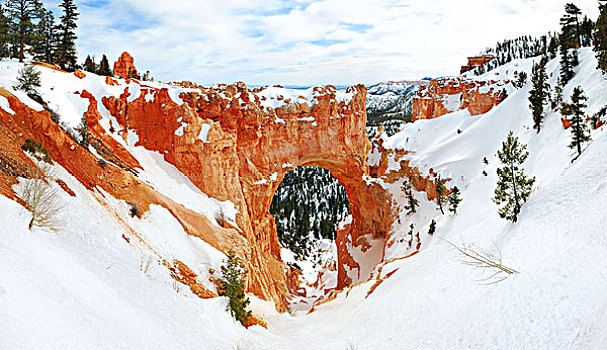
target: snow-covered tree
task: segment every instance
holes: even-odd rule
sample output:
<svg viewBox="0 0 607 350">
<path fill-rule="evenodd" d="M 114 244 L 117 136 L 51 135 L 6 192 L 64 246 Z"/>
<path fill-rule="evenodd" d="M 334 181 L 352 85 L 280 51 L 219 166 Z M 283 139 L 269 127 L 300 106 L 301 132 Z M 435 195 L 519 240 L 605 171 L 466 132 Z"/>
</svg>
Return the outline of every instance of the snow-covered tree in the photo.
<svg viewBox="0 0 607 350">
<path fill-rule="evenodd" d="M 526 145 L 520 144 L 518 138 L 514 136 L 513 132 L 510 132 L 506 140 L 502 145 L 502 149 L 497 152 L 498 157 L 502 164 L 502 167 L 497 169 L 498 181 L 493 200 L 498 206 L 502 205 L 504 206 L 498 210 L 500 217 L 516 222 L 521 209 L 522 205 L 527 199 L 531 192 L 535 178 L 528 178 L 523 169 L 522 165 L 526 160 L 529 154 L 526 150 Z"/>
<path fill-rule="evenodd" d="M 533 65 L 531 81 L 533 86 L 529 94 L 530 109 L 532 110 L 532 115 L 534 123 L 534 128 L 538 133 L 540 132 L 544 114 L 544 108 L 547 101 L 549 85 L 547 82 L 548 78 L 545 69 L 544 62 L 542 62 Z"/>
<path fill-rule="evenodd" d="M 577 150 L 577 155 L 575 159 L 581 155 L 582 151 L 582 145 L 590 141 L 591 139 L 590 131 L 585 119 L 585 112 L 586 104 L 584 103 L 587 99 L 582 88 L 578 86 L 573 91 L 571 98 L 571 103 L 563 103 L 562 106 L 561 112 L 564 116 L 569 117 L 572 125 L 571 127 L 572 139 L 569 147 Z"/>
</svg>

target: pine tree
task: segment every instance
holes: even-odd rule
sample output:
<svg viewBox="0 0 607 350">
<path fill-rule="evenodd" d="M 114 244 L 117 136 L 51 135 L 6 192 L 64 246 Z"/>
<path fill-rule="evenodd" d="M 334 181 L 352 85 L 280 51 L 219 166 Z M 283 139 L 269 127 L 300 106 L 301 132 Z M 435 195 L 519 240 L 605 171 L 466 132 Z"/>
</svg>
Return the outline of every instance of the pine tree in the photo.
<svg viewBox="0 0 607 350">
<path fill-rule="evenodd" d="M 142 78 L 142 81 L 148 81 L 153 82 L 154 80 L 154 78 L 152 76 L 150 71 L 149 70 L 145 72 Z"/>
<path fill-rule="evenodd" d="M 497 169 L 498 181 L 493 200 L 497 205 L 505 205 L 498 210 L 500 217 L 516 222 L 521 209 L 522 205 L 527 199 L 531 191 L 536 178 L 528 178 L 521 166 L 526 160 L 529 154 L 526 150 L 527 145 L 519 144 L 518 138 L 514 136 L 513 132 L 509 132 L 507 139 L 502 145 L 502 149 L 498 151 L 498 157 L 504 167 Z"/>
<path fill-rule="evenodd" d="M 90 55 L 87 55 L 87 57 L 85 60 L 83 67 L 84 70 L 93 73 L 97 73 L 97 66 L 94 60 L 94 58 L 91 58 Z"/>
<path fill-rule="evenodd" d="M 245 281 L 243 277 L 243 271 L 240 265 L 240 261 L 233 250 L 230 250 L 227 254 L 227 258 L 221 268 L 222 277 L 218 281 L 220 287 L 218 291 L 220 296 L 226 296 L 229 298 L 229 302 L 227 306 L 227 311 L 229 311 L 233 317 L 244 325 L 252 315 L 252 313 L 246 309 L 250 302 L 248 297 L 245 294 Z"/>
<path fill-rule="evenodd" d="M 111 76 L 115 76 L 110 68 L 110 65 L 107 56 L 104 54 L 99 65 L 98 75 L 108 76 L 113 77 Z"/>
<path fill-rule="evenodd" d="M 40 76 L 41 74 L 34 66 L 30 65 L 25 65 L 23 68 L 19 69 L 18 74 L 17 80 L 18 82 L 17 89 L 21 90 L 28 94 L 37 94 L 37 90 L 36 88 L 41 86 L 41 80 Z"/>
<path fill-rule="evenodd" d="M 581 46 L 581 34 L 579 17 L 582 13 L 580 9 L 576 5 L 572 3 L 567 3 L 565 6 L 565 14 L 560 20 L 562 31 L 561 41 L 564 41 L 568 48 L 577 48 Z"/>
<path fill-rule="evenodd" d="M 582 88 L 578 86 L 579 87 L 574 88 L 571 98 L 572 103 L 563 103 L 562 106 L 561 112 L 565 117 L 570 117 L 571 123 L 572 140 L 569 147 L 577 150 L 577 155 L 574 160 L 580 156 L 582 152 L 582 145 L 587 142 L 591 141 L 591 138 L 589 128 L 585 120 L 585 113 L 584 109 L 588 106 L 584 103 L 587 99 Z"/>
<path fill-rule="evenodd" d="M 90 142 L 90 133 L 88 129 L 88 124 L 85 115 L 83 115 L 81 119 L 81 123 L 79 125 L 76 130 L 77 130 L 80 136 L 80 142 L 81 146 L 88 149 Z"/>
<path fill-rule="evenodd" d="M 53 64 L 54 60 L 53 55 L 56 48 L 56 28 L 54 16 L 52 12 L 42 8 L 41 18 L 36 27 L 36 39 L 34 43 L 34 59 Z"/>
<path fill-rule="evenodd" d="M 408 214 L 412 214 L 416 212 L 416 209 L 419 205 L 419 201 L 415 198 L 412 190 L 411 179 L 409 177 L 409 181 L 405 181 L 402 186 L 402 190 L 404 191 L 407 198 L 407 203 L 404 208 L 408 210 Z"/>
<path fill-rule="evenodd" d="M 595 53 L 598 62 L 596 67 L 601 70 L 603 73 L 607 74 L 607 3 L 603 4 L 599 4 L 600 14 L 595 26 L 594 31 L 594 39 L 595 45 L 593 49 Z"/>
<path fill-rule="evenodd" d="M 77 27 L 77 22 L 79 15 L 77 11 L 77 7 L 73 0 L 63 0 L 59 7 L 63 8 L 63 14 L 60 18 L 60 23 L 58 27 L 59 35 L 59 41 L 56 53 L 55 52 L 56 59 L 63 69 L 70 71 L 76 70 L 77 65 L 76 41 L 77 37 L 75 31 Z"/>
<path fill-rule="evenodd" d="M 440 177 L 439 177 L 436 182 L 435 187 L 435 191 L 437 196 L 436 201 L 437 199 L 437 204 L 442 214 L 444 215 L 443 205 L 446 203 L 446 194 L 447 190 L 443 182 Z"/>
<path fill-rule="evenodd" d="M 561 29 L 560 41 L 561 65 L 561 70 L 560 75 L 562 86 L 566 85 L 575 75 L 574 68 L 579 64 L 578 60 L 577 49 L 581 44 L 579 16 L 581 15 L 580 9 L 572 3 L 567 3 L 565 6 L 565 15 L 560 19 Z"/>
<path fill-rule="evenodd" d="M 539 134 L 544 116 L 544 109 L 548 95 L 548 90 L 549 86 L 547 82 L 548 78 L 546 73 L 544 64 L 540 63 L 534 65 L 532 71 L 532 88 L 529 94 L 530 109 L 532 110 L 532 115 L 534 123 L 534 128 Z"/>
<path fill-rule="evenodd" d="M 430 225 L 428 233 L 430 235 L 434 235 L 436 231 L 436 221 L 433 219 Z"/>
<path fill-rule="evenodd" d="M 12 23 L 14 38 L 18 45 L 18 53 L 20 62 L 23 62 L 25 55 L 25 45 L 31 42 L 34 35 L 35 26 L 33 21 L 40 18 L 42 5 L 38 0 L 8 0 L 5 4 L 5 8 L 10 22 Z"/>
<path fill-rule="evenodd" d="M 449 211 L 454 214 L 457 214 L 457 209 L 461 201 L 460 195 L 460 191 L 456 185 L 447 199 L 449 206 Z"/>
<path fill-rule="evenodd" d="M 5 13 L 5 8 L 4 4 L 0 2 L 0 59 L 10 56 L 9 55 L 10 33 L 10 25 L 9 20 Z"/>
</svg>

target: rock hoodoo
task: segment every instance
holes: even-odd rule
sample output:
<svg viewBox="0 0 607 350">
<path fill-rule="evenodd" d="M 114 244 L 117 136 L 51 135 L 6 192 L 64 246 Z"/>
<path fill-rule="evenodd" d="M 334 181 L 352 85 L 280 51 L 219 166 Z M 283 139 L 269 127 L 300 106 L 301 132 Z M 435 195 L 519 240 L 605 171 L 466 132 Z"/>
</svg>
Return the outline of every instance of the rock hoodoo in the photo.
<svg viewBox="0 0 607 350">
<path fill-rule="evenodd" d="M 132 56 L 128 52 L 124 52 L 114 64 L 114 70 L 113 68 L 114 74 L 118 77 L 120 77 L 125 79 L 138 77 L 138 73 L 136 68 L 134 65 L 134 60 Z"/>
</svg>

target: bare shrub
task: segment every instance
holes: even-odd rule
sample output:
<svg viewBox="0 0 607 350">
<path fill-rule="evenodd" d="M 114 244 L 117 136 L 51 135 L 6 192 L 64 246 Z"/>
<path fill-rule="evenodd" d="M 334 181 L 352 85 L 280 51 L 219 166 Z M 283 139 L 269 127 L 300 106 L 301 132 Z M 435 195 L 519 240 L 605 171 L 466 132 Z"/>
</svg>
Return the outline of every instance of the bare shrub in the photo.
<svg viewBox="0 0 607 350">
<path fill-rule="evenodd" d="M 33 227 L 37 227 L 54 231 L 58 229 L 60 222 L 57 218 L 57 214 L 62 210 L 59 194 L 57 188 L 52 185 L 52 177 L 50 165 L 43 162 L 39 162 L 31 179 L 26 180 L 21 191 L 21 199 L 27 204 L 27 208 L 31 215 L 31 218 L 28 227 L 31 231 Z"/>
<path fill-rule="evenodd" d="M 519 273 L 518 271 L 503 264 L 503 257 L 501 251 L 496 245 L 492 251 L 465 244 L 458 246 L 448 240 L 440 238 L 461 254 L 461 263 L 477 268 L 486 276 L 478 281 L 488 285 L 498 283 L 504 280 L 508 277 Z"/>
<path fill-rule="evenodd" d="M 153 260 L 153 256 L 149 255 L 147 258 L 141 257 L 140 262 L 139 270 L 143 272 L 143 273 L 147 275 L 151 268 Z"/>
<path fill-rule="evenodd" d="M 172 284 L 172 286 L 175 291 L 175 292 L 179 294 L 181 292 L 182 288 L 183 285 L 179 282 L 175 280 L 174 280 Z"/>
</svg>

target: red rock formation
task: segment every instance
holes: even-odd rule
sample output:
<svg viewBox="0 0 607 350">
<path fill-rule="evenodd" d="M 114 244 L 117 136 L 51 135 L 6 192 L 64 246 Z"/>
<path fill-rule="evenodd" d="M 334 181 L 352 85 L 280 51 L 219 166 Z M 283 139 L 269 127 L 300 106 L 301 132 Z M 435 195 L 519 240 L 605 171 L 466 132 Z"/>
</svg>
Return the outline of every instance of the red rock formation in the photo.
<svg viewBox="0 0 607 350">
<path fill-rule="evenodd" d="M 128 52 L 124 52 L 114 64 L 114 74 L 119 77 L 126 79 L 136 77 L 138 77 L 137 69 L 134 65 L 134 60 Z"/>
<path fill-rule="evenodd" d="M 491 55 L 481 55 L 483 56 L 478 56 L 468 57 L 468 61 L 467 65 L 461 67 L 460 74 L 473 70 L 493 60 L 495 57 Z"/>
<path fill-rule="evenodd" d="M 502 91 L 505 85 L 509 83 L 508 81 L 499 82 L 493 81 L 483 81 L 463 80 L 459 78 L 445 78 L 432 80 L 428 87 L 420 87 L 418 94 L 413 100 L 412 105 L 412 120 L 437 118 L 448 113 L 457 111 L 463 109 L 467 109 L 473 115 L 478 115 L 486 113 L 502 101 Z"/>
<path fill-rule="evenodd" d="M 78 70 L 73 73 L 73 74 L 80 79 L 82 79 L 86 77 L 86 75 L 83 71 L 79 70 Z"/>
<path fill-rule="evenodd" d="M 260 98 L 249 91 L 243 84 L 202 89 L 200 93 L 181 94 L 185 104 L 181 106 L 171 100 L 167 90 L 143 89 L 141 95 L 130 103 L 126 102 L 128 90 L 119 98 L 110 97 L 102 101 L 124 130 L 137 133 L 140 145 L 164 155 L 166 160 L 174 165 L 205 193 L 220 200 L 230 200 L 240 210 L 236 220 L 239 232 L 249 243 L 246 251 L 239 251 L 249 267 L 249 290 L 262 297 L 274 299 L 280 308 L 284 306 L 287 293 L 285 268 L 280 259 L 280 250 L 274 220 L 269 211 L 272 198 L 286 172 L 296 166 L 318 166 L 330 170 L 346 189 L 351 205 L 353 223 L 337 234 L 340 263 L 339 274 L 339 288 L 349 284 L 343 265 L 356 267 L 357 263 L 348 253 L 346 242 L 365 243 L 362 235 L 370 233 L 377 237 L 385 237 L 392 222 L 391 198 L 380 186 L 367 184 L 363 179 L 368 173 L 367 157 L 369 145 L 366 135 L 365 90 L 362 85 L 350 89 L 353 97 L 350 103 L 337 102 L 335 87 L 316 88 L 316 104 L 310 106 L 306 103 L 291 103 L 275 109 L 264 107 Z M 206 143 L 197 138 L 204 124 L 210 126 Z"/>
</svg>

